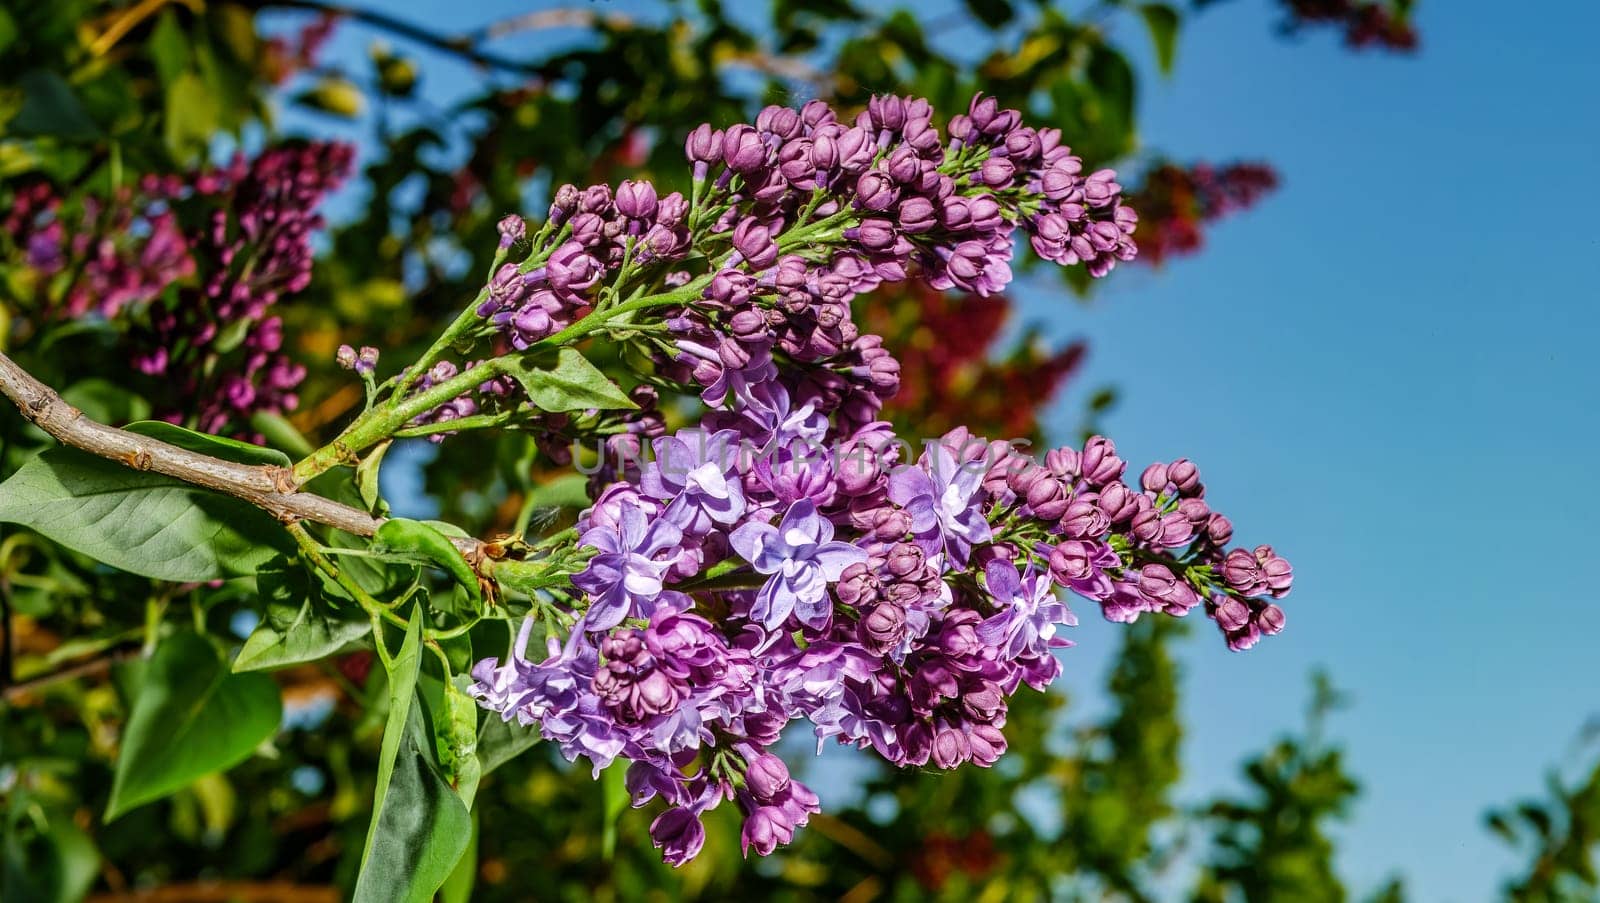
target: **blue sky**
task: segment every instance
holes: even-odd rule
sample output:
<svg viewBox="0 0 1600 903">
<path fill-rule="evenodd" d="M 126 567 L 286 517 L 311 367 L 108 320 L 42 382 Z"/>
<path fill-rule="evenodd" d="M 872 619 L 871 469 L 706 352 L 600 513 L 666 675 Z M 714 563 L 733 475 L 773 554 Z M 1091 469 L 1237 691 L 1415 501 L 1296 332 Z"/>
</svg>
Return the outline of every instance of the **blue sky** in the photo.
<svg viewBox="0 0 1600 903">
<path fill-rule="evenodd" d="M 1123 271 L 1085 307 L 1044 282 L 1021 287 L 1022 314 L 1060 338 L 1086 336 L 1092 349 L 1086 372 L 1059 405 L 1059 424 L 1070 429 L 1092 388 L 1114 382 L 1123 401 L 1103 424 L 1133 462 L 1188 456 L 1200 463 L 1213 504 L 1233 517 L 1241 543 L 1270 542 L 1296 564 L 1288 631 L 1244 655 L 1229 654 L 1210 630 L 1201 630 L 1181 649 L 1187 675 L 1184 794 L 1193 800 L 1238 783 L 1238 762 L 1300 722 L 1312 667 L 1323 665 L 1355 701 L 1330 724 L 1365 789 L 1354 818 L 1341 832 L 1341 866 L 1359 892 L 1401 872 L 1417 900 L 1485 900 L 1517 860 L 1482 828 L 1485 808 L 1540 791 L 1545 771 L 1593 758 L 1575 739 L 1600 706 L 1593 669 L 1600 603 L 1588 570 L 1600 532 L 1587 506 L 1565 495 L 1594 481 L 1600 404 L 1600 244 L 1599 61 L 1589 44 L 1600 29 L 1600 4 L 1568 3 L 1539 17 L 1490 0 L 1420 0 L 1421 53 L 1413 58 L 1348 53 L 1330 33 L 1287 42 L 1274 34 L 1275 3 L 1234 0 L 1193 19 L 1183 31 L 1176 79 L 1145 78 L 1140 116 L 1145 146 L 1184 159 L 1266 158 L 1286 182 L 1262 207 L 1217 227 L 1204 254 L 1157 271 Z M 1064 680 L 1087 712 L 1115 645 L 1115 627 L 1086 616 Z M 466 28 L 544 3 L 448 4 L 398 0 L 391 12 Z M 429 96 L 448 97 L 473 85 L 471 70 L 430 59 L 423 72 Z M 346 28 L 332 54 L 363 53 L 368 35 Z"/>
</svg>

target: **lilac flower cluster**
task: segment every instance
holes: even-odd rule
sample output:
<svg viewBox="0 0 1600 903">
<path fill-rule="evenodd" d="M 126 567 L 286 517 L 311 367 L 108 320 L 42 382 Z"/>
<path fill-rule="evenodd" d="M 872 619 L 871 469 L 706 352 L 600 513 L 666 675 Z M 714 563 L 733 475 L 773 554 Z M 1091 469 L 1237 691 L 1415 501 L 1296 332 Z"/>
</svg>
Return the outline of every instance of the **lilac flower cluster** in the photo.
<svg viewBox="0 0 1600 903">
<path fill-rule="evenodd" d="M 268 311 L 284 295 L 302 291 L 309 282 L 312 262 L 311 234 L 323 225 L 316 206 L 350 171 L 354 152 L 348 144 L 314 144 L 272 148 L 251 159 L 238 155 L 228 165 L 181 176 L 147 176 L 106 202 L 89 196 L 77 212 L 69 212 L 49 185 L 40 182 L 21 191 L 3 226 L 8 239 L 24 249 L 28 265 L 44 278 L 72 272 L 59 298 L 46 299 L 45 314 L 70 317 L 99 316 L 127 325 L 135 369 L 164 379 L 174 388 L 169 420 L 192 412 L 200 429 L 217 433 L 244 423 L 253 412 L 292 410 L 304 371 L 283 352 L 282 322 Z M 190 207 L 207 211 L 199 222 L 184 218 Z"/>
<path fill-rule="evenodd" d="M 859 294 L 916 276 L 936 288 L 994 294 L 1007 286 L 1019 226 L 1040 256 L 1062 265 L 1082 264 L 1096 277 L 1137 253 L 1131 236 L 1137 221 L 1110 169 L 1087 174 L 1056 130 L 1025 127 L 1019 113 L 980 95 L 939 134 L 927 100 L 878 96 L 851 122 L 816 100 L 796 109 L 770 105 L 750 124 L 697 128 L 684 143 L 695 185 L 692 199 L 658 192 L 647 182 L 557 188 L 545 227 L 532 237 L 520 217 L 501 222 L 503 261 L 480 295 L 476 313 L 514 349 L 526 349 L 599 310 L 626 290 L 649 281 L 700 289 L 696 301 L 668 311 L 673 350 L 658 357 L 664 376 L 701 385 L 707 402 L 718 401 L 743 381 L 763 376 L 775 362 L 802 365 L 821 413 L 840 412 L 846 433 L 869 422 L 900 383 L 898 364 L 877 336 L 862 335 L 851 318 L 851 300 Z"/>
<path fill-rule="evenodd" d="M 282 320 L 268 311 L 284 295 L 303 291 L 310 282 L 312 265 L 311 235 L 324 224 L 317 208 L 322 198 L 347 178 L 353 163 L 353 147 L 338 142 L 272 148 L 251 159 L 237 154 L 228 165 L 204 171 L 193 180 L 194 193 L 208 200 L 210 220 L 190 236 L 193 256 L 202 263 L 200 287 L 181 293 L 177 304 L 152 306 L 141 335 L 146 351 L 135 357 L 135 365 L 144 372 L 177 380 L 185 397 L 199 398 L 198 428 L 216 433 L 258 411 L 283 412 L 297 406 L 295 391 L 306 371 L 283 352 Z M 205 385 L 206 361 L 230 352 L 228 338 L 237 341 L 241 356 Z"/>
<path fill-rule="evenodd" d="M 1021 225 L 1042 255 L 1102 272 L 1131 255 L 1132 212 L 1121 206 L 1110 174 L 1084 175 L 1054 132 L 1026 129 L 1015 115 L 980 97 L 941 140 L 924 101 L 879 97 L 849 126 L 821 104 L 765 110 L 754 125 L 698 129 L 687 141 L 697 186 L 686 211 L 676 194 L 660 200 L 648 186 L 558 191 L 551 252 L 500 270 L 479 312 L 522 348 L 607 305 L 604 293 L 641 260 L 661 266 L 690 299 L 667 308 L 660 372 L 697 392 L 707 409 L 697 424 L 667 435 L 653 410 L 613 450 L 649 443 L 653 456 L 603 467 L 576 543 L 591 554 L 573 578 L 568 606 L 535 602 L 569 631 L 549 630 L 543 660 L 530 657 L 531 616 L 507 659 L 479 662 L 473 691 L 485 707 L 538 730 L 570 759 L 589 758 L 596 772 L 623 757 L 636 806 L 660 796 L 668 805 L 650 828 L 667 861 L 681 865 L 702 848 L 702 813 L 729 800 L 743 813 L 742 845 L 764 855 L 793 836 L 820 804 L 771 751 L 788 723 L 804 719 L 816 737 L 871 750 L 898 766 L 992 765 L 1005 750 L 1008 699 L 1024 685 L 1043 691 L 1061 672 L 1062 629 L 1077 622 L 1057 591 L 1068 588 L 1124 622 L 1147 612 L 1181 616 L 1202 604 L 1237 650 L 1284 626 L 1274 599 L 1289 591 L 1291 570 L 1270 548 L 1226 551 L 1232 526 L 1207 506 L 1197 470 L 1186 460 L 1149 467 L 1135 489 L 1123 482 L 1124 463 L 1103 437 L 1031 461 L 1011 445 L 953 431 L 914 454 L 875 414 L 898 384 L 899 365 L 877 337 L 859 335 L 850 319 L 850 298 L 883 282 L 918 277 L 938 286 L 993 292 L 1008 279 L 1013 231 Z M 504 250 L 529 241 L 519 220 L 502 229 Z M 702 260 L 701 277 L 671 269 Z"/>
</svg>

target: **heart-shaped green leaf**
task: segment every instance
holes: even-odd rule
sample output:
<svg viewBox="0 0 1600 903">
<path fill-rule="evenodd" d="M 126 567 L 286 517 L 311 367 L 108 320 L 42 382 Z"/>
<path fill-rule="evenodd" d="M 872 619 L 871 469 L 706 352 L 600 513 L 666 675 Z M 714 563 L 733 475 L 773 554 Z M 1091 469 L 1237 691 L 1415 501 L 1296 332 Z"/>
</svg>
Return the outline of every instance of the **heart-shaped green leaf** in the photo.
<svg viewBox="0 0 1600 903">
<path fill-rule="evenodd" d="M 229 768 L 241 762 L 277 731 L 282 719 L 281 696 L 275 681 L 263 674 L 231 674 L 214 644 L 194 633 L 182 632 L 164 639 L 147 665 L 124 732 L 106 816 L 107 822 L 134 808 L 170 794 L 206 774 Z"/>
</svg>

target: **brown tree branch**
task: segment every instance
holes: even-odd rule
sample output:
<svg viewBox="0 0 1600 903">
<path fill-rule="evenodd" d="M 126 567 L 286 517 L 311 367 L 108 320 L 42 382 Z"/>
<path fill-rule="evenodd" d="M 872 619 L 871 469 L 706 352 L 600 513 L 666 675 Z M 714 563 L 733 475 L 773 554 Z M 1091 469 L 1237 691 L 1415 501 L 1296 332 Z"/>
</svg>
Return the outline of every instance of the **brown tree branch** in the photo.
<svg viewBox="0 0 1600 903">
<path fill-rule="evenodd" d="M 271 465 L 250 465 L 223 460 L 100 423 L 88 418 L 4 354 L 0 352 L 0 393 L 12 401 L 26 418 L 63 444 L 138 470 L 156 472 L 205 488 L 244 500 L 284 522 L 309 521 L 361 536 L 372 537 L 384 519 L 313 493 L 296 490 L 291 470 Z M 481 562 L 484 544 L 472 539 L 451 538 L 453 543 L 475 567 Z"/>
</svg>

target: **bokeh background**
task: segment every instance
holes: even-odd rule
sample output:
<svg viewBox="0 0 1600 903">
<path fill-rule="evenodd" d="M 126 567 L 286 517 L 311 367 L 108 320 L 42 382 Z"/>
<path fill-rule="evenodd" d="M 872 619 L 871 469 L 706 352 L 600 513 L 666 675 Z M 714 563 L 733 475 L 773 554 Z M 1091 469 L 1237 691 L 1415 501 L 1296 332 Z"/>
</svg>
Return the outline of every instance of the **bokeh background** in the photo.
<svg viewBox="0 0 1600 903">
<path fill-rule="evenodd" d="M 477 886 L 483 898 L 544 897 L 634 899 L 741 893 L 799 898 L 1014 898 L 1044 887 L 1064 899 L 1592 899 L 1600 800 L 1594 666 L 1600 602 L 1587 575 L 1600 532 L 1587 504 L 1564 495 L 1591 482 L 1600 400 L 1600 233 L 1591 210 L 1600 197 L 1600 60 L 1590 50 L 1600 8 L 1584 2 L 1517 8 L 1484 0 L 1387 4 L 1218 0 L 1183 5 L 1171 38 L 1133 3 L 1043 3 L 1116 48 L 1136 76 L 1120 133 L 1106 74 L 1040 76 L 1032 90 L 1114 133 L 1090 160 L 1116 164 L 1181 236 L 1203 232 L 1203 248 L 1146 239 L 1162 262 L 1125 267 L 1087 294 L 1050 273 L 1026 273 L 1009 294 L 1009 315 L 913 298 L 894 308 L 937 325 L 904 334 L 935 379 L 906 407 L 931 431 L 944 411 L 980 408 L 991 423 L 1066 441 L 1092 425 L 1135 461 L 1192 457 L 1246 545 L 1267 541 L 1296 563 L 1287 632 L 1242 655 L 1228 652 L 1210 631 L 1107 624 L 1084 605 L 1060 695 L 1015 719 L 1019 764 L 989 777 L 885 776 L 847 751 L 830 749 L 806 771 L 836 819 L 774 862 L 742 867 L 729 839 L 706 852 L 726 861 L 672 875 L 651 866 L 641 813 L 622 816 L 539 747 L 500 774 L 500 810 L 484 809 Z M 980 87 L 1031 48 L 1047 14 L 1032 3 L 918 2 L 911 20 L 943 67 L 891 56 L 897 3 L 807 5 L 393 1 L 371 16 L 326 20 L 319 2 L 247 10 L 253 31 L 295 50 L 308 24 L 333 26 L 306 59 L 251 88 L 271 115 L 218 123 L 201 154 L 252 151 L 279 135 L 348 139 L 369 172 L 329 198 L 319 270 L 305 301 L 283 303 L 312 369 L 304 396 L 315 401 L 336 341 L 402 342 L 472 277 L 500 203 L 534 214 L 552 179 L 665 171 L 685 122 L 729 116 L 761 98 L 785 101 L 970 82 Z M 359 779 L 328 765 L 338 741 L 299 736 L 281 763 L 248 765 L 233 794 L 261 785 L 281 795 L 267 815 L 244 806 L 192 842 L 204 865 L 180 862 L 186 841 L 141 848 L 111 835 L 100 850 L 129 873 L 122 891 L 190 878 L 284 877 L 319 887 L 349 878 L 337 853 L 299 873 L 283 863 L 361 827 Z M 461 474 L 481 448 L 413 444 L 392 452 L 384 489 L 400 511 L 495 523 L 496 491 Z M 621 52 L 607 16 L 678 50 L 721 96 L 609 96 L 649 54 Z M 578 9 L 583 15 L 471 44 L 507 60 L 562 61 L 532 77 L 394 28 L 416 22 L 430 35 L 469 35 L 522 14 Z M 1215 218 L 1194 199 L 1203 161 L 1268 165 L 1277 185 Z M 373 740 L 350 700 L 311 695 L 310 734 L 341 722 L 356 761 Z M 702 57 L 708 22 L 745 32 L 770 58 Z M 593 91 L 623 111 L 566 158 L 554 149 L 597 119 L 571 114 Z M 7 696 L 8 754 L 25 758 L 40 708 Z M 1342 14 L 1375 8 L 1405 26 L 1374 39 Z M 268 835 L 272 852 L 242 864 L 217 849 Z M 310 434 L 342 414 L 336 406 L 290 415 Z M 949 350 L 977 322 L 997 336 L 960 354 Z M 142 823 L 174 837 L 181 802 Z M 159 863 L 143 881 L 129 860 L 136 849 Z M 100 24 L 108 11 L 82 2 L 70 14 Z M 26 31 L 7 45 L 8 63 L 28 52 Z M 1052 92 L 1055 79 L 1081 84 L 1079 94 Z"/>
</svg>

